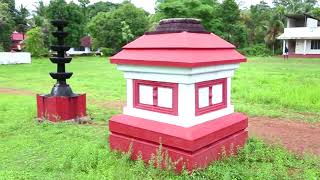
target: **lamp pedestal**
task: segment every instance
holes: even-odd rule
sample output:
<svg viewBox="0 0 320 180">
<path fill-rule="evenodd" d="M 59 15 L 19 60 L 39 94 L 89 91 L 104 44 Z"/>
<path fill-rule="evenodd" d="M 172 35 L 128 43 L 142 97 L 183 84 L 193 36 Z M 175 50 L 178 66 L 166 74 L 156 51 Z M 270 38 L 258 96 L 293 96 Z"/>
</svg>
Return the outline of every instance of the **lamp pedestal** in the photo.
<svg viewBox="0 0 320 180">
<path fill-rule="evenodd" d="M 38 93 L 37 98 L 37 117 L 40 119 L 47 119 L 52 122 L 67 121 L 76 120 L 78 119 L 86 116 L 86 94 L 80 94 L 69 97 L 60 96 L 40 95 Z"/>
</svg>

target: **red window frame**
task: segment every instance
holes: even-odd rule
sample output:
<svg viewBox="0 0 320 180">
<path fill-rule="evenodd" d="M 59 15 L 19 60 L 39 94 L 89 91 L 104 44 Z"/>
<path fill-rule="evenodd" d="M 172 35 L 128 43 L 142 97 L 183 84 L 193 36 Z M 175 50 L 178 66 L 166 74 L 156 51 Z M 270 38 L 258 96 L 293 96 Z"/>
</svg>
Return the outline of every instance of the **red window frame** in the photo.
<svg viewBox="0 0 320 180">
<path fill-rule="evenodd" d="M 155 81 L 139 80 L 133 80 L 133 104 L 134 108 L 136 108 L 151 111 L 168 114 L 177 116 L 178 114 L 178 84 L 176 83 L 159 82 Z M 172 108 L 170 108 L 162 107 L 158 106 L 158 89 L 159 87 L 168 88 L 172 89 Z M 140 99 L 139 94 L 140 96 L 139 89 L 139 85 L 153 86 L 153 105 L 149 105 L 140 103 L 139 100 Z"/>
<path fill-rule="evenodd" d="M 195 88 L 195 110 L 196 116 L 200 115 L 214 111 L 228 107 L 227 106 L 227 78 L 222 78 L 224 79 L 220 79 L 207 81 L 196 83 Z M 199 108 L 199 90 L 200 88 L 204 88 L 207 87 L 209 88 L 209 98 L 208 96 L 209 102 L 209 106 L 205 107 Z M 212 104 L 212 87 L 213 85 L 217 85 L 220 84 L 222 85 L 222 102 L 217 104 Z"/>
</svg>

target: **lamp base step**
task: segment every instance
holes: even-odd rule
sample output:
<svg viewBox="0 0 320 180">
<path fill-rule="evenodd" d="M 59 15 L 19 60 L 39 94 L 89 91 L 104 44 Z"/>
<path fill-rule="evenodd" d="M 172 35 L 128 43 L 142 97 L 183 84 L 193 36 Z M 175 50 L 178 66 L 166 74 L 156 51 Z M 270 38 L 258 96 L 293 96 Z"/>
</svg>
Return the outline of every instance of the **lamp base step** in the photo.
<svg viewBox="0 0 320 180">
<path fill-rule="evenodd" d="M 37 98 L 37 118 L 40 119 L 47 119 L 52 122 L 66 121 L 75 120 L 82 118 L 86 116 L 86 94 L 80 94 L 70 97 L 59 96 L 39 95 L 38 93 Z"/>
</svg>

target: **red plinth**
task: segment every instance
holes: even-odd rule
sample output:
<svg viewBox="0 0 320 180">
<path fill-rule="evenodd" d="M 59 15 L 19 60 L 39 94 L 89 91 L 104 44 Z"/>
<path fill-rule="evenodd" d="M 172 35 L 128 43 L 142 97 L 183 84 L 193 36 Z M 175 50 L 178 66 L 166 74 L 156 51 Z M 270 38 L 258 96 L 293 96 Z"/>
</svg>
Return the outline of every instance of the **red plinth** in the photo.
<svg viewBox="0 0 320 180">
<path fill-rule="evenodd" d="M 248 125 L 247 116 L 239 113 L 235 113 L 191 127 L 187 128 L 149 120 L 125 115 L 114 116 L 109 122 L 109 128 L 111 132 L 110 139 L 110 146 L 112 150 L 116 150 L 127 153 L 131 145 L 132 159 L 137 159 L 140 153 L 144 161 L 148 163 L 153 153 L 155 156 L 161 142 L 163 152 L 167 151 L 171 159 L 178 162 L 176 166 L 176 169 L 179 173 L 184 165 L 189 171 L 198 168 L 206 168 L 212 161 L 220 159 L 224 153 L 228 156 L 229 155 L 237 152 L 237 148 L 242 147 L 246 142 L 248 135 L 246 129 Z"/>
<path fill-rule="evenodd" d="M 53 122 L 62 121 L 72 120 L 86 116 L 86 94 L 80 94 L 75 96 L 69 97 L 60 97 L 44 95 L 39 95 L 38 93 L 37 98 L 37 117 L 41 119 L 47 119 Z"/>
</svg>

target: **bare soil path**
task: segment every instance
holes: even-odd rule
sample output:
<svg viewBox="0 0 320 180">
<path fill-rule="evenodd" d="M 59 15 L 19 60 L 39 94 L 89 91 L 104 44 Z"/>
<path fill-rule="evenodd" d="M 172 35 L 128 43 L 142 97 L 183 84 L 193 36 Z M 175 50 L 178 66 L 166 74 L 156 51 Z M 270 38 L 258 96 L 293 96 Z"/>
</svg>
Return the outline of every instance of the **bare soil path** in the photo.
<svg viewBox="0 0 320 180">
<path fill-rule="evenodd" d="M 298 121 L 289 120 L 285 119 L 277 119 L 265 117 L 250 117 L 249 120 L 249 135 L 261 138 L 270 143 L 279 143 L 284 145 L 288 149 L 296 153 L 311 153 L 320 156 L 320 123 L 310 123 Z"/>
<path fill-rule="evenodd" d="M 20 89 L 8 88 L 0 88 L 0 94 L 4 94 L 17 95 L 35 95 L 36 93 L 29 90 Z"/>
<path fill-rule="evenodd" d="M 249 117 L 249 135 L 252 137 L 258 137 L 264 140 L 269 143 L 279 143 L 284 145 L 288 149 L 296 153 L 300 154 L 305 152 L 314 154 L 320 156 L 320 123 L 310 123 L 285 119 L 262 117 Z M 124 101 L 110 101 L 112 102 L 97 100 L 90 100 L 89 103 L 92 103 L 104 108 L 112 109 L 117 110 L 121 110 L 125 103 Z M 36 93 L 28 90 L 8 88 L 0 88 L 0 94 L 25 95 L 35 95 Z"/>
</svg>

